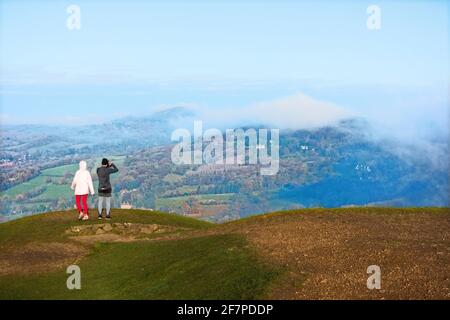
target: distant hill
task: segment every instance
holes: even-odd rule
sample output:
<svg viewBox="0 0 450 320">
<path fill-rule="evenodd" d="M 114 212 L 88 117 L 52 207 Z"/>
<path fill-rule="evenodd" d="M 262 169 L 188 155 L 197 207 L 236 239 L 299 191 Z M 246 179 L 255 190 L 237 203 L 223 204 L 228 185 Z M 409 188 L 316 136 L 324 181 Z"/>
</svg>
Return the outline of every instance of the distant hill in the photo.
<svg viewBox="0 0 450 320">
<path fill-rule="evenodd" d="M 450 212 L 448 208 L 416 208 L 404 209 L 382 208 L 347 208 L 343 209 L 313 209 L 285 211 L 252 217 L 225 224 L 217 225 L 171 214 L 138 210 L 112 210 L 113 221 L 77 221 L 75 211 L 45 213 L 0 224 L 0 299 L 252 299 L 450 299 L 448 268 L 450 257 Z M 81 268 L 81 290 L 68 290 L 66 268 L 74 263 Z M 367 289 L 367 268 L 372 265 L 379 265 L 381 273 L 381 290 Z"/>
<path fill-rule="evenodd" d="M 412 150 L 414 154 L 399 153 L 396 145 L 389 141 L 376 141 L 370 138 L 365 130 L 366 124 L 359 120 L 348 120 L 337 126 L 319 128 L 312 130 L 283 130 L 280 135 L 280 170 L 275 176 L 260 176 L 258 166 L 246 165 L 242 166 L 204 165 L 178 166 L 171 163 L 169 147 L 148 148 L 129 156 L 126 163 L 128 172 L 126 182 L 119 187 L 128 190 L 137 188 L 138 192 L 127 195 L 127 201 L 141 205 L 139 199 L 143 194 L 145 199 L 156 198 L 154 206 L 158 209 L 188 214 L 192 213 L 213 221 L 224 221 L 252 214 L 295 208 L 361 206 L 393 206 L 397 207 L 420 206 L 449 206 L 449 194 L 448 165 L 434 165 L 417 150 Z M 140 172 L 146 172 L 145 177 L 141 176 Z M 443 152 L 448 153 L 444 145 Z"/>
<path fill-rule="evenodd" d="M 78 126 L 22 125 L 10 125 L 2 127 L 2 134 L 5 141 L 2 153 L 27 152 L 32 154 L 42 152 L 58 155 L 73 154 L 90 154 L 94 152 L 103 153 L 117 153 L 122 154 L 135 151 L 140 148 L 170 143 L 170 134 L 174 128 L 172 123 L 175 119 L 190 115 L 189 111 L 180 107 L 157 112 L 150 116 L 142 117 L 126 117 L 101 124 Z"/>
<path fill-rule="evenodd" d="M 12 192 L 3 191 L 1 214 L 16 212 L 25 214 L 48 210 L 56 210 L 71 207 L 73 200 L 62 178 L 52 182 L 57 186 L 41 184 L 43 180 L 52 180 L 41 175 L 47 169 L 76 163 L 81 159 L 98 159 L 104 156 L 121 156 L 121 169 L 114 182 L 116 205 L 125 202 L 139 208 L 150 208 L 179 213 L 212 221 L 227 221 L 257 213 L 307 207 L 384 206 L 404 207 L 413 206 L 449 206 L 449 182 L 448 145 L 443 141 L 434 141 L 427 150 L 388 139 L 374 139 L 370 124 L 363 119 L 348 119 L 332 126 L 303 130 L 280 130 L 280 171 L 274 176 L 260 176 L 257 166 L 174 165 L 170 157 L 172 145 L 170 139 L 171 131 L 188 121 L 191 125 L 196 113 L 187 108 L 177 107 L 159 111 L 148 117 L 127 117 L 102 124 L 76 127 L 20 126 L 7 126 L 4 132 L 1 160 L 5 159 L 6 164 L 0 168 L 2 190 L 17 186 Z M 73 173 L 66 170 L 64 175 L 67 181 Z"/>
</svg>

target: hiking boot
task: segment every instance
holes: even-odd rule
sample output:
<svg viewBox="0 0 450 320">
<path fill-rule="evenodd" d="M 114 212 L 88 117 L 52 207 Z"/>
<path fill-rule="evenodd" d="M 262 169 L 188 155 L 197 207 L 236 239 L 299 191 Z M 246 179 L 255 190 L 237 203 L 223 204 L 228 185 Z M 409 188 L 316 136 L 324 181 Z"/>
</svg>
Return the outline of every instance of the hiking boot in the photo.
<svg viewBox="0 0 450 320">
<path fill-rule="evenodd" d="M 102 220 L 102 216 L 98 216 L 98 220 Z"/>
<path fill-rule="evenodd" d="M 106 220 L 110 220 L 112 218 L 110 216 L 106 216 Z"/>
<path fill-rule="evenodd" d="M 84 221 L 88 220 L 89 218 L 89 216 L 88 215 L 84 215 L 82 219 Z"/>
<path fill-rule="evenodd" d="M 84 215 L 82 212 L 80 212 L 78 218 L 78 220 L 82 220 L 82 219 Z"/>
</svg>

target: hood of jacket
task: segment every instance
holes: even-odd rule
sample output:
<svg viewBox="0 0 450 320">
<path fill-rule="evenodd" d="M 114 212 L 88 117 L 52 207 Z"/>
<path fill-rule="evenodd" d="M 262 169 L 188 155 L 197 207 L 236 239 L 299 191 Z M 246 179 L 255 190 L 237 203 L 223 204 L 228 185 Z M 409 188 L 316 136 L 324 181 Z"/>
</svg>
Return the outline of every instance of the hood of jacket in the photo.
<svg viewBox="0 0 450 320">
<path fill-rule="evenodd" d="M 87 165 L 86 161 L 80 161 L 79 164 L 79 169 L 82 170 L 87 170 Z"/>
</svg>

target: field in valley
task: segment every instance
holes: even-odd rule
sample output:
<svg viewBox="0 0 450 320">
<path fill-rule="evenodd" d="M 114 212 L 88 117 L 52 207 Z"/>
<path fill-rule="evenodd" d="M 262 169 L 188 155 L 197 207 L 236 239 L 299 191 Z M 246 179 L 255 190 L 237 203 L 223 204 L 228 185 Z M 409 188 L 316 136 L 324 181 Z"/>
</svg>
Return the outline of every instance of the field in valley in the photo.
<svg viewBox="0 0 450 320">
<path fill-rule="evenodd" d="M 78 163 L 74 163 L 55 167 L 43 170 L 38 176 L 8 189 L 0 193 L 0 197 L 6 197 L 10 199 L 15 203 L 20 203 L 23 209 L 47 211 L 51 206 L 70 208 L 74 205 L 73 196 L 73 192 L 70 187 L 73 177 L 78 168 Z M 91 173 L 94 180 L 96 176 L 95 170 L 101 159 L 88 159 L 88 168 L 91 168 Z M 11 214 L 2 210 L 0 213 L 6 216 L 20 217 L 22 213 L 18 211 Z M 116 156 L 114 159 L 117 165 L 121 166 L 126 158 L 122 156 Z M 1 205 L 0 209 L 3 209 Z"/>
</svg>

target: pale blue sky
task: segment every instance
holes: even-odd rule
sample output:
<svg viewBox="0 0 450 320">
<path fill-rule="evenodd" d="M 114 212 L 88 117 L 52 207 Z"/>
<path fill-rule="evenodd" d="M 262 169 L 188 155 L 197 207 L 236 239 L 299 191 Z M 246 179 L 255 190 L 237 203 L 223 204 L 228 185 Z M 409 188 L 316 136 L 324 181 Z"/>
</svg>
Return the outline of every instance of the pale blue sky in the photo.
<svg viewBox="0 0 450 320">
<path fill-rule="evenodd" d="M 209 107 L 238 107 L 302 92 L 352 109 L 360 109 L 379 118 L 401 116 L 409 102 L 416 105 L 416 117 L 421 118 L 425 112 L 430 120 L 440 122 L 448 107 L 449 73 L 449 3 L 445 1 L 205 1 L 0 1 L 0 33 L 1 111 L 3 123 L 74 123 L 97 122 L 125 115 L 144 115 L 157 106 L 191 103 Z M 366 28 L 366 8 L 373 2 L 381 8 L 381 30 L 371 31 Z M 81 7 L 81 30 L 70 31 L 66 27 L 66 7 L 75 3 Z"/>
</svg>

